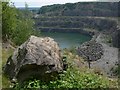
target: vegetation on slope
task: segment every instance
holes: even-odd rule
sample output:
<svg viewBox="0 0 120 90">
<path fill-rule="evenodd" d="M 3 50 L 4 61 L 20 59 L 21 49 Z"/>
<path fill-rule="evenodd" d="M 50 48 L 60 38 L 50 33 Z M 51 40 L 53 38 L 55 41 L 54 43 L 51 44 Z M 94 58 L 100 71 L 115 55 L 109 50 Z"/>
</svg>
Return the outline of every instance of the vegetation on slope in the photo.
<svg viewBox="0 0 120 90">
<path fill-rule="evenodd" d="M 2 70 L 4 66 L 7 61 L 8 58 L 12 55 L 14 50 L 12 49 L 6 49 L 2 48 L 2 66 L 0 68 Z M 9 88 L 11 83 L 9 79 L 3 74 L 3 71 L 1 75 L 2 77 L 2 88 Z"/>
<path fill-rule="evenodd" d="M 52 16 L 58 16 L 56 15 L 63 16 L 103 16 L 107 17 L 108 16 L 118 16 L 118 3 L 116 2 L 112 3 L 114 2 L 80 2 L 76 3 L 73 3 L 59 4 L 44 6 L 40 8 L 39 13 L 40 14 L 42 14 Z"/>
<path fill-rule="evenodd" d="M 14 44 L 19 45 L 23 43 L 23 42 L 27 40 L 30 35 L 35 33 L 34 29 L 33 28 L 34 23 L 32 19 L 30 18 L 32 18 L 32 14 L 27 8 L 28 7 L 26 3 L 26 7 L 24 10 L 20 10 L 16 9 L 14 5 L 12 3 L 11 5 L 7 2 L 3 2 L 2 5 L 3 9 L 2 7 L 2 36 L 3 42 L 5 42 L 9 40 L 11 40 Z"/>
</svg>

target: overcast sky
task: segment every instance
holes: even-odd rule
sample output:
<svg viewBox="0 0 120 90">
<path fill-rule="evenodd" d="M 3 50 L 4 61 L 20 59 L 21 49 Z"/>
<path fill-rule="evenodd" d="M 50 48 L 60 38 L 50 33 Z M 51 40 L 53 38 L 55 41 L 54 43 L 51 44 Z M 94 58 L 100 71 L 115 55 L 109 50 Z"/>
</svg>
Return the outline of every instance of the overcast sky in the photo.
<svg viewBox="0 0 120 90">
<path fill-rule="evenodd" d="M 14 2 L 15 6 L 18 7 L 24 7 L 25 5 L 25 1 L 27 3 L 29 7 L 39 7 L 47 5 L 58 4 L 72 3 L 79 2 L 88 2 L 101 1 L 115 1 L 113 2 L 118 1 L 120 1 L 120 0 L 11 0 L 9 1 Z"/>
</svg>

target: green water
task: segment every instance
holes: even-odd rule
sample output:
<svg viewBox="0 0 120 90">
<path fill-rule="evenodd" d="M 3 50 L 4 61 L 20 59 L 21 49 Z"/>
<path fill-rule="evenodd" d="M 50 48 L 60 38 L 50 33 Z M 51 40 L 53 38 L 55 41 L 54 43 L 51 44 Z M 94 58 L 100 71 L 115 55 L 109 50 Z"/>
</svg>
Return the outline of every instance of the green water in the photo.
<svg viewBox="0 0 120 90">
<path fill-rule="evenodd" d="M 60 33 L 54 32 L 56 33 L 50 32 L 41 32 L 42 37 L 50 37 L 54 39 L 59 45 L 61 49 L 65 48 L 69 48 L 78 46 L 83 43 L 90 40 L 92 38 L 90 36 L 79 34 L 81 33 Z"/>
</svg>

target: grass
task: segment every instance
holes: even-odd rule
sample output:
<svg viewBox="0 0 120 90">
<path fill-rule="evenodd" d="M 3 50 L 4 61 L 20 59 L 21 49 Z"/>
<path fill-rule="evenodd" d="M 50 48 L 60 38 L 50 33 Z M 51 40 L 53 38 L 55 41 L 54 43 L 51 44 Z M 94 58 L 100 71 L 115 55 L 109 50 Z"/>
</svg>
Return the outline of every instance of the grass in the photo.
<svg viewBox="0 0 120 90">
<path fill-rule="evenodd" d="M 13 49 L 2 49 L 2 66 L 0 67 L 2 70 L 2 68 L 5 64 L 9 56 L 11 56 L 13 52 Z M 11 84 L 9 78 L 8 80 L 7 76 L 5 76 L 2 72 L 2 88 L 9 88 Z"/>
<path fill-rule="evenodd" d="M 1 69 L 2 65 L 2 44 L 0 40 L 0 90 L 2 87 L 2 67 Z"/>
</svg>

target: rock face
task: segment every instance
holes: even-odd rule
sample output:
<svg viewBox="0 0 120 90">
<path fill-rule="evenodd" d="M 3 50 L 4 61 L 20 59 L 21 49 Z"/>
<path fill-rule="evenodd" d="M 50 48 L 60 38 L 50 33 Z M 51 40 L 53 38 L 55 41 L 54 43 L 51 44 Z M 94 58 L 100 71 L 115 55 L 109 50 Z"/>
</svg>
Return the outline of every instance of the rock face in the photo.
<svg viewBox="0 0 120 90">
<path fill-rule="evenodd" d="M 35 22 L 35 26 L 37 30 L 39 30 L 43 32 L 64 32 L 79 33 L 90 35 L 89 34 L 90 30 L 92 33 L 94 31 L 103 31 L 108 33 L 109 32 L 112 30 L 114 30 L 116 28 L 117 24 L 116 20 L 115 20 L 104 18 L 96 17 L 98 18 L 94 17 L 77 17 L 79 16 L 75 17 L 65 16 L 66 17 L 62 16 L 47 16 L 43 17 L 44 15 L 37 18 L 34 18 Z M 90 29 L 92 28 L 95 30 Z M 89 30 L 85 30 L 88 29 L 89 29 Z"/>
<path fill-rule="evenodd" d="M 99 59 L 100 59 L 103 54 L 103 50 L 102 45 L 98 43 L 94 40 L 92 40 L 83 44 L 79 47 L 78 48 L 77 50 L 78 54 L 79 55 L 86 59 L 87 60 L 91 61 L 95 61 Z"/>
<path fill-rule="evenodd" d="M 116 31 L 113 33 L 112 38 L 112 42 L 114 47 L 120 48 L 120 27 L 118 27 Z"/>
<path fill-rule="evenodd" d="M 10 57 L 9 58 L 5 66 L 4 71 L 8 76 L 9 74 L 10 79 L 13 80 L 24 81 L 22 80 L 28 79 L 32 77 L 34 77 L 45 81 L 47 80 L 51 80 L 53 76 L 57 76 L 59 72 L 61 72 L 63 69 L 63 64 L 62 59 L 58 45 L 53 39 L 48 37 L 44 38 L 34 37 L 36 36 L 31 36 L 27 41 L 15 50 L 14 54 Z"/>
</svg>

